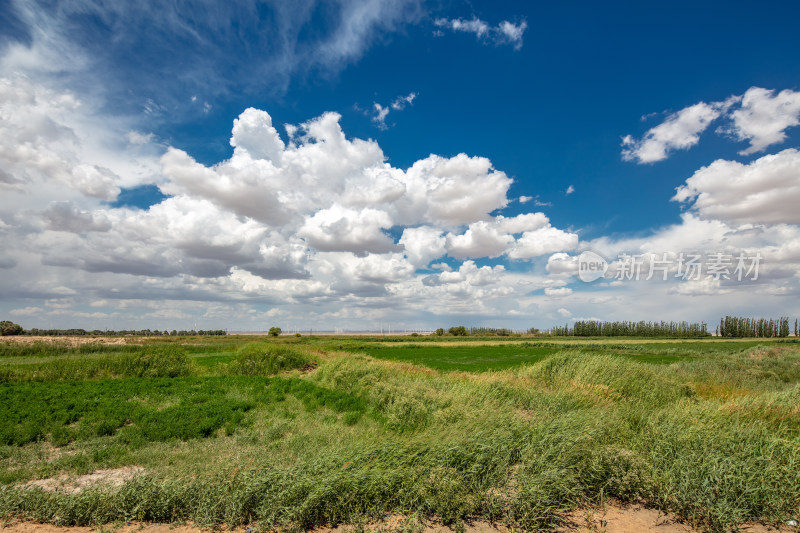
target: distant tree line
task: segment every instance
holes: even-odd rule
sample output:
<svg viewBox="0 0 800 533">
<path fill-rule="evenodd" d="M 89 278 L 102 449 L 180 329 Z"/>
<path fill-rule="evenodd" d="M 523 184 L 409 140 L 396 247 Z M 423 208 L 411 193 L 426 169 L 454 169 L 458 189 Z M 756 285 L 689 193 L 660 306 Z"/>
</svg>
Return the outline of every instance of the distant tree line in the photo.
<svg viewBox="0 0 800 533">
<path fill-rule="evenodd" d="M 43 329 L 34 328 L 22 331 L 21 334 L 35 336 L 74 336 L 95 335 L 124 336 L 128 335 L 133 336 L 152 336 L 156 337 L 163 336 L 223 336 L 228 333 L 224 330 L 152 330 L 148 329 L 136 330 L 93 330 L 89 331 L 82 329 Z"/>
<path fill-rule="evenodd" d="M 706 323 L 673 322 L 659 321 L 661 322 L 606 321 L 578 320 L 573 325 L 557 326 L 550 329 L 549 334 L 553 336 L 586 336 L 611 337 L 620 336 L 643 337 L 665 337 L 692 338 L 705 337 L 709 335 Z"/>
<path fill-rule="evenodd" d="M 450 328 L 446 331 L 442 328 L 436 329 L 433 334 L 437 336 L 442 336 L 446 334 L 450 336 L 510 336 L 514 334 L 512 330 L 505 328 L 473 327 L 468 328 L 464 326 L 455 326 Z"/>
<path fill-rule="evenodd" d="M 468 329 L 470 335 L 481 336 L 509 336 L 513 334 L 512 330 L 505 328 L 472 327 Z"/>
<path fill-rule="evenodd" d="M 788 337 L 790 334 L 790 320 L 787 316 L 776 319 L 735 317 L 727 316 L 720 319 L 720 323 L 717 329 L 717 335 L 724 337 L 755 337 L 759 338 Z M 798 336 L 798 320 L 794 320 L 794 335 Z"/>
</svg>

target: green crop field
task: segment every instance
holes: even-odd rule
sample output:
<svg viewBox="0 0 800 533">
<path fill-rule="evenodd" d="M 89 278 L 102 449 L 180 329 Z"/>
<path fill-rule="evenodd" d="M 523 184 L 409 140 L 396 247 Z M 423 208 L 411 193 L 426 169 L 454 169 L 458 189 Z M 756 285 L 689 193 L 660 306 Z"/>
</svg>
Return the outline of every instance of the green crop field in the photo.
<svg viewBox="0 0 800 533">
<path fill-rule="evenodd" d="M 0 342 L 0 515 L 64 524 L 105 524 L 125 520 L 196 523 L 211 526 L 252 524 L 265 529 L 305 529 L 320 525 L 357 524 L 394 514 L 414 519 L 433 518 L 457 529 L 479 517 L 524 530 L 546 530 L 558 524 L 563 512 L 612 499 L 641 502 L 676 515 L 702 530 L 721 531 L 757 521 L 775 524 L 799 517 L 800 507 L 800 345 L 790 340 L 694 340 L 382 337 L 368 338 L 283 337 L 275 339 L 230 336 L 215 338 L 118 339 L 119 344 L 90 343 L 77 346 L 59 343 Z M 96 483 L 80 490 L 52 489 L 33 480 L 57 480 L 65 486 L 82 474 L 136 466 L 138 474 L 119 485 Z"/>
</svg>

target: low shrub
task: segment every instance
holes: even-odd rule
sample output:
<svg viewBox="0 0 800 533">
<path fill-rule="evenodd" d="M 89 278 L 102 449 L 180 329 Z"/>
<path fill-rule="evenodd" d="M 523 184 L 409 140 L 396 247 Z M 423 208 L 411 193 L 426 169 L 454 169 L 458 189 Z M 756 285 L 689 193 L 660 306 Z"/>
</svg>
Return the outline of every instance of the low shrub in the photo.
<svg viewBox="0 0 800 533">
<path fill-rule="evenodd" d="M 300 369 L 314 366 L 315 362 L 307 352 L 299 347 L 286 345 L 262 342 L 248 343 L 241 347 L 235 360 L 229 364 L 228 371 L 232 375 L 255 376 L 271 376 L 287 370 Z"/>
</svg>

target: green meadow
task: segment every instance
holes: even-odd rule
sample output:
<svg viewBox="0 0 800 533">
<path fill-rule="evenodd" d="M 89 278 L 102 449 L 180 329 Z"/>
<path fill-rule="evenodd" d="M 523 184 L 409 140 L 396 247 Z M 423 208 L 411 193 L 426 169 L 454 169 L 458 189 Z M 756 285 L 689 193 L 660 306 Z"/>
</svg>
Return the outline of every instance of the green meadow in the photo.
<svg viewBox="0 0 800 533">
<path fill-rule="evenodd" d="M 0 515 L 68 525 L 106 524 L 122 521 L 191 522 L 212 527 L 250 524 L 262 529 L 309 529 L 321 525 L 360 524 L 392 514 L 405 517 L 409 524 L 432 518 L 458 530 L 474 519 L 490 520 L 523 530 L 547 530 L 558 525 L 565 512 L 614 500 L 641 502 L 672 514 L 705 531 L 726 531 L 751 522 L 779 523 L 800 517 L 800 344 L 790 340 L 691 340 L 398 337 L 283 337 L 275 339 L 230 336 L 215 338 L 125 338 L 122 344 L 18 343 L 0 340 Z M 97 483 L 79 491 L 47 490 L 31 480 L 70 480 L 87 473 L 134 466 L 139 473 L 120 485 Z"/>
</svg>

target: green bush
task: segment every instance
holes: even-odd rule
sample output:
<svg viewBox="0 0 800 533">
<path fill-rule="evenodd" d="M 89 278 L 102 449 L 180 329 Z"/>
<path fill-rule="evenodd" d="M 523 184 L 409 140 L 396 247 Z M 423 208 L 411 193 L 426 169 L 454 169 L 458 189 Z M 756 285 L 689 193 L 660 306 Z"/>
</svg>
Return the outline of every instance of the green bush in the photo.
<svg viewBox="0 0 800 533">
<path fill-rule="evenodd" d="M 307 352 L 297 347 L 293 346 L 262 342 L 248 343 L 241 347 L 235 360 L 231 362 L 228 368 L 229 373 L 234 375 L 255 376 L 271 376 L 287 370 L 300 369 L 313 366 L 315 363 Z"/>
<path fill-rule="evenodd" d="M 19 325 L 15 323 L 8 321 L 0 321 L 0 335 L 4 336 L 19 335 L 23 333 L 23 328 Z"/>
<path fill-rule="evenodd" d="M 448 333 L 454 336 L 466 336 L 469 334 L 464 326 L 455 326 L 457 327 L 453 327 L 449 328 Z"/>
</svg>

